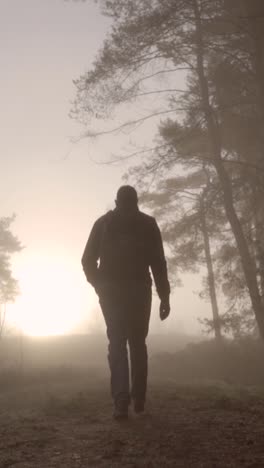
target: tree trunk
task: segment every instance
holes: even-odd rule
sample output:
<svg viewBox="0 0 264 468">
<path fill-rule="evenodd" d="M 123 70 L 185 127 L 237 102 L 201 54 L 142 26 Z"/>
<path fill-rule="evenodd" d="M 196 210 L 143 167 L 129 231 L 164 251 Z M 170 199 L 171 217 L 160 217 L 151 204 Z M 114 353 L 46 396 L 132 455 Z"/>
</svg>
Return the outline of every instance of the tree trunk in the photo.
<svg viewBox="0 0 264 468">
<path fill-rule="evenodd" d="M 257 270 L 257 276 L 259 287 L 261 293 L 263 305 L 264 305 L 264 244 L 263 235 L 264 219 L 263 198 L 263 190 L 260 190 L 258 185 L 254 185 L 252 191 L 252 199 L 251 203 L 253 208 L 254 222 L 254 247 L 255 259 Z"/>
<path fill-rule="evenodd" d="M 244 4 L 245 14 L 247 15 L 250 28 L 251 36 L 254 42 L 254 48 L 253 65 L 255 69 L 256 80 L 257 86 L 258 96 L 258 100 L 260 115 L 260 119 L 262 123 L 262 131 L 261 135 L 264 139 L 263 130 L 264 132 L 264 4 L 263 0 L 244 0 Z"/>
<path fill-rule="evenodd" d="M 6 317 L 6 304 L 1 304 L 0 302 L 0 341 L 3 336 L 4 329 Z"/>
<path fill-rule="evenodd" d="M 260 291 L 261 289 L 262 301 L 264 307 L 264 251 L 263 230 L 263 212 L 262 215 L 262 220 L 261 218 L 262 223 L 260 223 L 260 213 L 257 214 L 256 227 L 256 251 L 258 266 L 258 272 Z"/>
<path fill-rule="evenodd" d="M 208 82 L 205 74 L 204 65 L 203 39 L 200 12 L 198 0 L 193 0 L 193 4 L 196 28 L 197 64 L 197 71 L 200 87 L 201 95 L 208 132 L 212 150 L 213 163 L 215 167 L 222 187 L 223 193 L 224 206 L 228 220 L 230 224 L 235 237 L 245 277 L 246 283 L 248 288 L 253 310 L 254 311 L 260 334 L 264 340 L 264 310 L 258 286 L 256 272 L 256 266 L 251 256 L 241 224 L 235 209 L 231 182 L 222 159 L 222 153 L 221 136 L 217 122 L 210 104 Z"/>
<path fill-rule="evenodd" d="M 200 208 L 201 229 L 203 236 L 206 262 L 208 275 L 208 281 L 210 297 L 212 309 L 214 327 L 215 337 L 219 342 L 222 338 L 221 333 L 221 329 L 219 313 L 216 291 L 215 282 L 211 252 L 209 236 L 207 226 L 205 213 L 203 195 L 201 198 L 200 204 L 201 210 Z"/>
</svg>

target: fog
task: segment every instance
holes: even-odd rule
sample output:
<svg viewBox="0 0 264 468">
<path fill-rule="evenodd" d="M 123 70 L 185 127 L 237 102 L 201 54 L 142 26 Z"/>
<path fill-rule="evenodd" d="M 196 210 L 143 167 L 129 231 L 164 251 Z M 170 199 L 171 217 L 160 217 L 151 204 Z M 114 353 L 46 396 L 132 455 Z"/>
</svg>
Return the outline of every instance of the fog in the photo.
<svg viewBox="0 0 264 468">
<path fill-rule="evenodd" d="M 1 187 L 3 195 L 1 216 L 17 215 L 11 229 L 25 248 L 12 257 L 13 273 L 19 284 L 20 293 L 14 304 L 8 304 L 9 329 L 19 328 L 26 334 L 34 335 L 45 334 L 81 333 L 96 322 L 98 313 L 98 302 L 92 288 L 87 285 L 82 270 L 80 261 L 86 241 L 94 221 L 108 210 L 113 208 L 117 189 L 122 183 L 122 176 L 129 164 L 103 165 L 97 163 L 127 148 L 127 135 L 110 136 L 106 139 L 84 140 L 77 143 L 71 141 L 82 133 L 82 127 L 68 116 L 76 92 L 71 80 L 76 79 L 90 67 L 107 32 L 110 23 L 108 19 L 100 14 L 99 8 L 94 3 L 30 0 L 22 3 L 18 0 L 4 3 L 4 13 L 1 17 L 1 48 L 2 66 L 5 71 L 1 76 L 0 90 L 2 106 L 1 121 L 2 135 L 0 143 L 1 157 Z M 173 312 L 169 325 L 160 326 L 155 310 L 152 316 L 153 332 L 162 333 L 171 328 L 178 332 L 191 333 L 201 333 L 201 327 L 197 321 L 198 316 L 210 316 L 210 305 L 198 298 L 200 279 L 188 274 L 184 279 L 182 288 L 177 288 L 172 299 Z M 130 141 L 140 140 L 142 145 L 153 138 L 154 124 L 148 123 L 134 135 L 129 136 Z M 59 310 L 60 315 L 57 326 L 54 322 Z"/>
<path fill-rule="evenodd" d="M 0 103 L 0 184 L 1 188 L 0 237 L 0 468 L 162 467 L 244 468 L 264 466 L 263 436 L 264 398 L 263 341 L 264 337 L 264 165 L 263 161 L 264 107 L 264 0 L 188 0 L 184 1 L 166 0 L 2 0 L 0 20 Z M 118 231 L 117 256 L 111 250 L 112 267 L 132 265 L 137 294 L 113 282 L 105 281 L 98 281 L 98 258 L 102 274 L 103 256 Z M 146 339 L 150 300 L 146 270 L 143 283 L 134 264 L 137 257 L 148 260 L 152 276 L 152 304 L 148 335 Z M 126 183 L 136 187 L 140 199 L 130 186 L 119 196 L 117 189 Z M 91 242 L 83 254 L 88 237 L 97 219 Z M 161 241 L 164 246 L 171 292 L 169 286 Z M 140 210 L 151 217 L 137 213 L 137 200 Z"/>
<path fill-rule="evenodd" d="M 86 335 L 72 335 L 57 337 L 25 337 L 21 336 L 11 337 L 5 340 L 1 347 L 1 353 L 2 367 L 15 369 L 30 370 L 66 367 L 66 369 L 74 368 L 81 369 L 101 369 L 106 375 L 108 374 L 107 351 L 107 339 L 104 333 L 97 334 L 93 333 Z M 152 333 L 148 339 L 148 344 L 149 356 L 152 357 L 164 352 L 172 354 L 181 349 L 184 349 L 188 343 L 198 341 L 196 337 L 185 335 L 168 335 L 165 340 L 163 336 Z"/>
</svg>

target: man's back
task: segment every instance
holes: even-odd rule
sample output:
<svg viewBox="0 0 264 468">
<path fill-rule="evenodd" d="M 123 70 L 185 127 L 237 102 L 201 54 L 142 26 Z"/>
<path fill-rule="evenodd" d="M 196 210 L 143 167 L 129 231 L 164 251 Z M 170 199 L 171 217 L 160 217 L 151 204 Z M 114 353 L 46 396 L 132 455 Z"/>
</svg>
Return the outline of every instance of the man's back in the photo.
<svg viewBox="0 0 264 468">
<path fill-rule="evenodd" d="M 99 273 L 102 279 L 113 280 L 134 280 L 150 282 L 149 268 L 151 259 L 151 252 L 153 241 L 153 231 L 150 217 L 138 211 L 132 216 L 123 216 L 116 210 L 106 215 L 105 224 L 103 231 L 100 259 Z"/>
<path fill-rule="evenodd" d="M 140 282 L 151 285 L 151 279 L 149 267 L 151 268 L 159 295 L 165 295 L 169 293 L 166 265 L 160 232 L 156 222 L 154 218 L 138 210 L 128 214 L 116 209 L 107 213 L 96 221 L 87 243 L 82 260 L 83 266 L 87 279 L 97 288 L 100 283 L 122 281 Z"/>
</svg>

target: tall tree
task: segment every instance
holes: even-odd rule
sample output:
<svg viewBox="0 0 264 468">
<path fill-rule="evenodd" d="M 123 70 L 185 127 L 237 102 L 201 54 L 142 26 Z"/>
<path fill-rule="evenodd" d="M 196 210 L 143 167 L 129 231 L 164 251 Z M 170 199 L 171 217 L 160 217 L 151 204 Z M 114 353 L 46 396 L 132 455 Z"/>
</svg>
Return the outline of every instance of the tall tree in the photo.
<svg viewBox="0 0 264 468">
<path fill-rule="evenodd" d="M 213 217 L 214 222 L 209 223 L 211 204 L 215 195 L 214 191 L 207 181 L 207 176 L 203 170 L 197 170 L 191 174 L 184 176 L 171 178 L 159 183 L 154 193 L 148 192 L 141 198 L 141 202 L 150 209 L 154 210 L 155 214 L 159 217 L 163 230 L 163 237 L 169 247 L 169 267 L 174 276 L 179 277 L 179 272 L 198 272 L 202 266 L 206 272 L 205 283 L 206 295 L 210 300 L 213 318 L 211 322 L 214 333 L 217 340 L 221 340 L 221 323 L 218 304 L 211 243 L 213 236 L 215 243 L 219 227 L 219 221 L 223 218 L 218 216 L 218 223 L 215 214 Z"/>
</svg>

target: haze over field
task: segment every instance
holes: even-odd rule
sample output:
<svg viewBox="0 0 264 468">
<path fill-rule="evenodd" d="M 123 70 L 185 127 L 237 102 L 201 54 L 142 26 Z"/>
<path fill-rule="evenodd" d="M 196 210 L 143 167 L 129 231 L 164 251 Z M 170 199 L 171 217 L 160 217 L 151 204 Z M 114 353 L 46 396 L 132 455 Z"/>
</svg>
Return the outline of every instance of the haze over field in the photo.
<svg viewBox="0 0 264 468">
<path fill-rule="evenodd" d="M 0 78 L 1 114 L 0 166 L 2 199 L 1 217 L 16 213 L 17 217 L 12 229 L 26 248 L 13 258 L 14 276 L 18 279 L 21 292 L 14 305 L 8 305 L 10 321 L 17 323 L 27 335 L 43 335 L 92 331 L 103 327 L 97 300 L 92 288 L 88 287 L 81 269 L 80 260 L 87 237 L 95 219 L 114 206 L 116 190 L 122 182 L 122 177 L 127 165 L 98 165 L 97 161 L 106 160 L 114 153 L 126 150 L 123 134 L 99 140 L 83 140 L 73 145 L 71 138 L 82 133 L 82 127 L 68 117 L 75 91 L 72 80 L 77 78 L 90 67 L 105 36 L 110 21 L 101 15 L 98 6 L 92 2 L 66 2 L 62 0 L 25 0 L 3 0 L 0 22 L 0 41 L 2 73 Z M 156 305 L 153 309 L 152 330 L 160 333 L 177 331 L 196 332 L 201 330 L 196 317 L 208 315 L 209 306 L 193 293 L 199 288 L 199 278 L 189 276 L 184 278 L 184 288 L 176 288 L 172 301 L 172 313 L 168 323 L 160 325 Z M 152 137 L 150 124 L 141 130 L 141 143 Z M 129 138 L 133 142 L 133 132 Z"/>
</svg>

